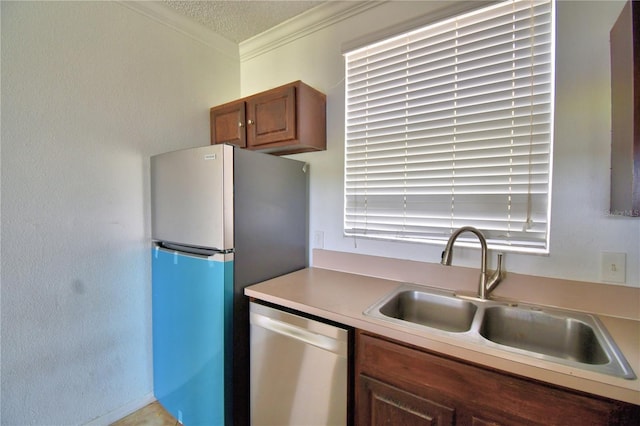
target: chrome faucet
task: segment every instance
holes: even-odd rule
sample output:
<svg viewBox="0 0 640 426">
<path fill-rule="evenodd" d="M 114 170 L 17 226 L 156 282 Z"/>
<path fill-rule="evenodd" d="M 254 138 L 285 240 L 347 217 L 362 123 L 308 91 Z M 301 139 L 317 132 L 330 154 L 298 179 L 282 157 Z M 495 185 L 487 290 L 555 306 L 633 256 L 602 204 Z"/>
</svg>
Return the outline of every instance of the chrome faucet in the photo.
<svg viewBox="0 0 640 426">
<path fill-rule="evenodd" d="M 491 291 L 497 286 L 501 279 L 502 258 L 503 254 L 498 252 L 497 270 L 487 279 L 487 244 L 484 235 L 476 228 L 470 226 L 466 226 L 460 228 L 453 232 L 448 241 L 444 251 L 442 253 L 442 257 L 441 264 L 445 266 L 451 266 L 453 245 L 461 233 L 466 232 L 471 232 L 477 236 L 481 245 L 481 268 L 478 295 L 480 299 L 487 299 Z"/>
</svg>

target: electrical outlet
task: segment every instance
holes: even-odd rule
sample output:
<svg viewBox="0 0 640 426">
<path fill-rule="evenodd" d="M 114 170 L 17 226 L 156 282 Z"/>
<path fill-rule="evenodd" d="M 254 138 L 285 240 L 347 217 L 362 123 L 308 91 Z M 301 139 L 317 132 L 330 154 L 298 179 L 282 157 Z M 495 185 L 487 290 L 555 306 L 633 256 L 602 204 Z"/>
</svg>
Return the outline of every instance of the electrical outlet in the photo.
<svg viewBox="0 0 640 426">
<path fill-rule="evenodd" d="M 313 248 L 322 249 L 324 248 L 324 235 L 323 231 L 315 231 L 314 234 Z"/>
<path fill-rule="evenodd" d="M 602 252 L 601 257 L 601 280 L 603 281 L 615 283 L 626 283 L 626 253 L 618 253 Z"/>
</svg>

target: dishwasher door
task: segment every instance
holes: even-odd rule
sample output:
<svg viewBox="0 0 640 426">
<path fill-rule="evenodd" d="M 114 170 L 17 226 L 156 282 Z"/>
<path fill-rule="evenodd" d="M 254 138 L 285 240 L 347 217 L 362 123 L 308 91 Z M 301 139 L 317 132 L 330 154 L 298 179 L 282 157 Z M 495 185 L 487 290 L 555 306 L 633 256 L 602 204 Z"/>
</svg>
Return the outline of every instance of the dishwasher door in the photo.
<svg viewBox="0 0 640 426">
<path fill-rule="evenodd" d="M 251 424 L 255 426 L 272 425 L 276 426 L 347 425 L 349 330 L 284 312 L 252 301 L 250 305 Z"/>
</svg>

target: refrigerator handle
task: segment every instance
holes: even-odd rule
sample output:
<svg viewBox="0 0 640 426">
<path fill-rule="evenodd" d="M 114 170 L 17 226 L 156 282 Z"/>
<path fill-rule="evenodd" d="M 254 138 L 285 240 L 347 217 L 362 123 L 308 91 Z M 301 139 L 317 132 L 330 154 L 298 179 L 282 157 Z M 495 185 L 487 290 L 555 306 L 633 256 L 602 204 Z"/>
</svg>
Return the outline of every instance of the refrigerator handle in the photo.
<svg viewBox="0 0 640 426">
<path fill-rule="evenodd" d="M 233 253 L 233 249 L 225 250 L 221 250 L 204 248 L 188 246 L 183 245 L 164 242 L 157 241 L 153 243 L 155 250 L 163 250 L 167 252 L 176 252 L 184 254 L 189 255 L 206 258 L 219 254 L 228 254 Z"/>
</svg>

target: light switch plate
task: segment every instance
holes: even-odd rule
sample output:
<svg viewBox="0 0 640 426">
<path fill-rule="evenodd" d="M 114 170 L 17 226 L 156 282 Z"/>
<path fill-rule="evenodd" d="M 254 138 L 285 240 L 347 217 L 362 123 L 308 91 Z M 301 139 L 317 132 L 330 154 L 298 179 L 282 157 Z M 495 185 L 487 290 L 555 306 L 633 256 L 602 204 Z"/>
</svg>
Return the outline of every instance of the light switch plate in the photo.
<svg viewBox="0 0 640 426">
<path fill-rule="evenodd" d="M 604 281 L 614 283 L 626 283 L 626 253 L 620 253 L 602 252 L 601 257 L 601 280 Z"/>
</svg>

